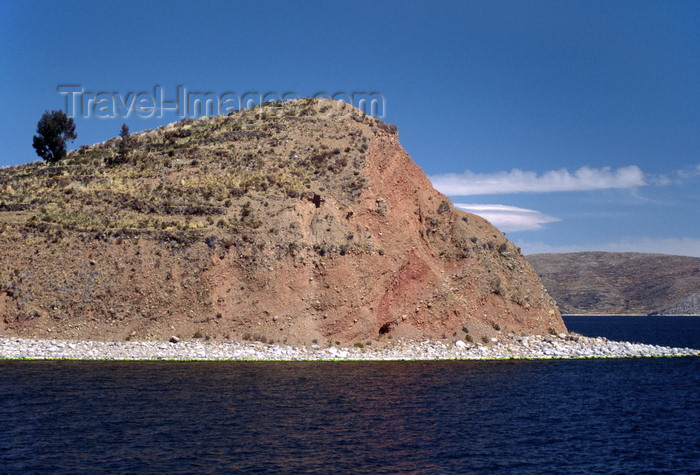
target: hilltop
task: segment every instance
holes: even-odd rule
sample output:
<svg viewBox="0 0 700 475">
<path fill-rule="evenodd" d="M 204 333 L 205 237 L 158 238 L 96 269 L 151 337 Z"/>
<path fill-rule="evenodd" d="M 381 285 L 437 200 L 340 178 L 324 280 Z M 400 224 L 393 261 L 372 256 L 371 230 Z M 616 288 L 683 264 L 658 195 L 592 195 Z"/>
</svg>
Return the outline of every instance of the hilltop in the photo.
<svg viewBox="0 0 700 475">
<path fill-rule="evenodd" d="M 557 309 L 519 249 L 482 218 L 456 210 L 446 197 L 434 190 L 426 176 L 401 147 L 396 128 L 340 102 L 302 99 L 211 118 L 190 119 L 130 136 L 125 157 L 120 137 L 79 149 L 53 167 L 38 163 L 0 169 L 0 333 L 7 335 L 108 340 L 132 339 L 157 340 L 172 336 L 299 343 L 352 342 L 389 338 L 486 339 L 504 332 L 541 334 L 566 330 Z"/>
<path fill-rule="evenodd" d="M 563 313 L 568 314 L 629 314 L 700 315 L 700 258 L 657 254 L 632 253 L 581 252 L 579 253 L 543 254 L 528 255 L 528 259 Z"/>
</svg>

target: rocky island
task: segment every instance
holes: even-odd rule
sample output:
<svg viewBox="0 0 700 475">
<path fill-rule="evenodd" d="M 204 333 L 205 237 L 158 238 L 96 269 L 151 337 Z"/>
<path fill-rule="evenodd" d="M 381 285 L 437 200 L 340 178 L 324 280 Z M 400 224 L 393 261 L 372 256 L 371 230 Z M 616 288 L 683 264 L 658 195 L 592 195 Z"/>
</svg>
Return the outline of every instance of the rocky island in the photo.
<svg viewBox="0 0 700 475">
<path fill-rule="evenodd" d="M 269 104 L 223 116 L 182 121 L 154 130 L 122 136 L 74 151 L 58 164 L 33 163 L 0 169 L 0 358 L 63 359 L 212 359 L 224 360 L 447 359 L 557 358 L 697 355 L 697 351 L 625 344 L 567 334 L 559 311 L 521 251 L 483 218 L 457 210 L 445 196 L 438 193 L 400 145 L 396 128 L 342 102 L 305 99 Z"/>
<path fill-rule="evenodd" d="M 58 164 L 34 163 L 0 169 L 0 334 L 7 336 L 101 341 L 191 339 L 276 342 L 298 345 L 332 341 L 350 344 L 360 341 L 399 338 L 481 341 L 507 334 L 555 334 L 566 331 L 558 309 L 521 253 L 502 233 L 480 217 L 457 210 L 446 197 L 438 193 L 400 145 L 396 128 L 341 102 L 301 99 L 210 118 L 190 119 L 74 151 Z"/>
</svg>

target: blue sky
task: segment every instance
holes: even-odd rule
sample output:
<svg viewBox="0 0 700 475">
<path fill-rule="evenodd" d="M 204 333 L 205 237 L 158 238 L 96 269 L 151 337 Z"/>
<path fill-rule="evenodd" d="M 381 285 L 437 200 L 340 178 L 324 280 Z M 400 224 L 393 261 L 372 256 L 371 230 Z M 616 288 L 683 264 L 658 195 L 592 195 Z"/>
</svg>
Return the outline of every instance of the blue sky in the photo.
<svg viewBox="0 0 700 475">
<path fill-rule="evenodd" d="M 58 85 L 76 85 L 88 92 L 107 92 L 125 98 L 160 87 L 166 100 L 175 100 L 178 85 L 195 92 L 286 93 L 308 96 L 321 92 L 378 92 L 385 100 L 385 120 L 398 126 L 402 144 L 438 188 L 462 207 L 487 217 L 527 253 L 590 250 L 658 252 L 700 256 L 700 1 L 597 1 L 321 2 L 14 2 L 0 0 L 0 77 L 2 113 L 0 167 L 37 160 L 30 141 L 42 111 L 67 107 Z M 76 116 L 78 138 L 72 147 L 103 141 L 117 134 L 123 121 L 135 132 L 178 120 L 177 112 L 170 112 L 159 118 Z"/>
</svg>

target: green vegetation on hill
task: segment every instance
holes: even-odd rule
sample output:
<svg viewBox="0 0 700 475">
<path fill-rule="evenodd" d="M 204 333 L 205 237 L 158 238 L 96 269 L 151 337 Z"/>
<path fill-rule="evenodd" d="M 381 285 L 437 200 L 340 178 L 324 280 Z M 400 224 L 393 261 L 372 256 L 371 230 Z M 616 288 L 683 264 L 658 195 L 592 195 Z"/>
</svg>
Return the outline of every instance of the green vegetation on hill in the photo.
<svg viewBox="0 0 700 475">
<path fill-rule="evenodd" d="M 77 136 L 73 119 L 66 116 L 65 112 L 58 110 L 52 111 L 45 111 L 42 115 L 37 125 L 37 134 L 33 138 L 33 147 L 35 148 L 37 155 L 47 162 L 54 163 L 63 159 L 66 155 L 66 142 L 75 140 Z"/>
<path fill-rule="evenodd" d="M 320 115 L 329 111 L 317 101 L 302 99 L 281 106 L 273 104 L 224 116 L 196 120 L 188 119 L 157 129 L 120 137 L 92 146 L 83 146 L 56 165 L 36 163 L 0 169 L 0 234 L 9 226 L 53 231 L 59 238 L 62 230 L 112 236 L 145 234 L 184 241 L 203 239 L 210 235 L 262 228 L 265 224 L 258 218 L 260 206 L 273 207 L 289 196 L 319 200 L 328 185 L 344 191 L 348 200 L 358 195 L 365 184 L 359 172 L 368 147 L 367 125 L 389 131 L 387 124 L 348 108 L 347 119 L 357 122 L 358 128 L 341 127 L 339 121 L 324 120 Z"/>
</svg>

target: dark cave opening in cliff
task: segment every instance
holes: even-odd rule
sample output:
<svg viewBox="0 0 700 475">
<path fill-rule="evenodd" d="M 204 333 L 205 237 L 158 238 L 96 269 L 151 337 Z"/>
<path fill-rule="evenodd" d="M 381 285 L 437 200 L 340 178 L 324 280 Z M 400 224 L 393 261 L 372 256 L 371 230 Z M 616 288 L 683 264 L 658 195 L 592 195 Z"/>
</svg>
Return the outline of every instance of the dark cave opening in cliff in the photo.
<svg viewBox="0 0 700 475">
<path fill-rule="evenodd" d="M 388 322 L 386 323 L 380 327 L 379 331 L 379 335 L 384 335 L 388 334 L 391 331 L 392 327 L 392 323 L 390 322 Z"/>
</svg>

